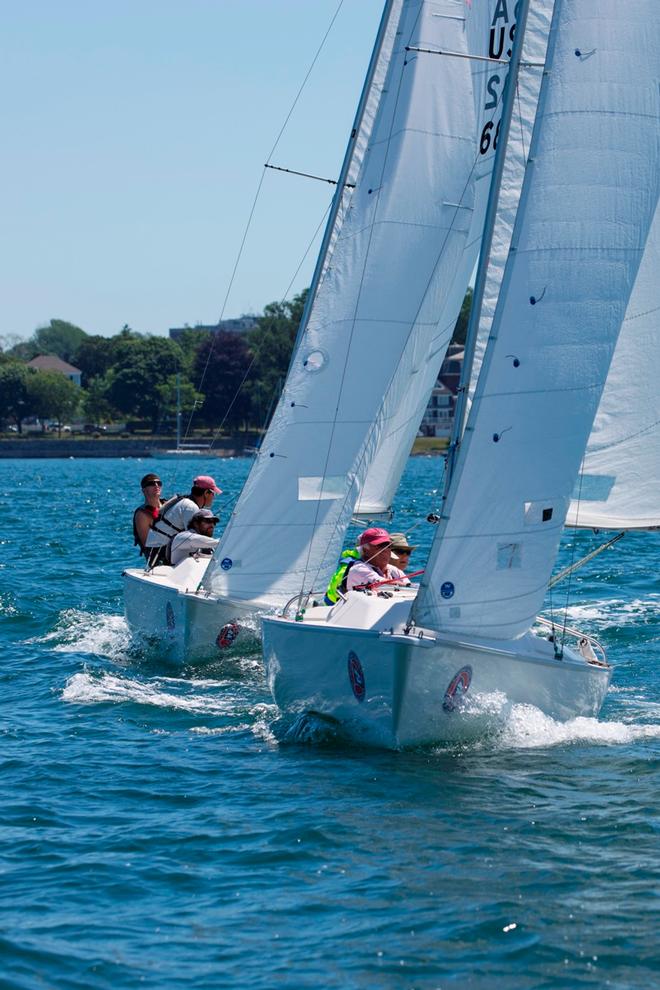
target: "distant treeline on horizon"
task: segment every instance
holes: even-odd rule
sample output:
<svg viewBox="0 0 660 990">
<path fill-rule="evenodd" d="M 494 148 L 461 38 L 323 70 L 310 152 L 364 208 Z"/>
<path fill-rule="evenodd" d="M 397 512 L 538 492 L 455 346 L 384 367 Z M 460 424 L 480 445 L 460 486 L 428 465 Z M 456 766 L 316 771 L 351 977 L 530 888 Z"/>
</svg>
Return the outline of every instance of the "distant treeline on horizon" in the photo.
<svg viewBox="0 0 660 990">
<path fill-rule="evenodd" d="M 96 424 L 130 420 L 139 420 L 155 433 L 175 428 L 177 409 L 181 410 L 185 433 L 199 428 L 232 431 L 265 428 L 283 384 L 307 294 L 305 290 L 288 301 L 268 304 L 251 329 L 238 331 L 202 327 L 180 328 L 173 339 L 136 332 L 126 325 L 113 337 L 93 335 L 69 322 L 53 318 L 47 326 L 39 327 L 27 342 L 4 338 L 4 349 L 0 349 L 0 425 L 5 429 L 11 424 L 21 431 L 23 422 L 32 417 L 64 423 L 78 418 Z M 72 367 L 70 373 L 80 372 L 80 386 L 68 377 L 66 370 L 36 370 L 27 364 L 39 355 L 53 355 Z M 469 289 L 454 334 L 454 341 L 463 342 L 471 299 Z"/>
</svg>

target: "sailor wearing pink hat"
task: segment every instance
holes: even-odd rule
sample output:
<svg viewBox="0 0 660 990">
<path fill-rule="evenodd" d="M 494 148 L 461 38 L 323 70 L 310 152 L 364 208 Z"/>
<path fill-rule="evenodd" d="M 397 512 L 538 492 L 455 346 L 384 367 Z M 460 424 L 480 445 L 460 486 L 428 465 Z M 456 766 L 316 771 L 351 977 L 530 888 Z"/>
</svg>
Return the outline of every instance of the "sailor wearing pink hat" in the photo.
<svg viewBox="0 0 660 990">
<path fill-rule="evenodd" d="M 200 475 L 193 479 L 190 495 L 175 495 L 162 505 L 158 519 L 154 524 L 151 531 L 155 538 L 162 538 L 163 534 L 170 541 L 179 533 L 186 531 L 193 516 L 203 509 L 210 509 L 215 495 L 222 492 L 212 476 Z"/>
<path fill-rule="evenodd" d="M 376 527 L 371 527 L 364 531 L 358 539 L 358 547 L 360 551 L 360 560 L 351 566 L 347 577 L 346 588 L 350 590 L 375 584 L 385 581 L 398 581 L 403 584 L 411 583 L 402 570 L 389 563 L 391 551 L 392 540 L 388 530 Z"/>
</svg>

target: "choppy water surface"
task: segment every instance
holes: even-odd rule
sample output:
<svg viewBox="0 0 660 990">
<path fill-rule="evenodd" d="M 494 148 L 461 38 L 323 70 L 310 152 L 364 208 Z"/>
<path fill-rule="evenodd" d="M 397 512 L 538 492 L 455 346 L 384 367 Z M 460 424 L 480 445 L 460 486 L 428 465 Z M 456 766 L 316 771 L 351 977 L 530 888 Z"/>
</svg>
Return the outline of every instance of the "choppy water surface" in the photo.
<svg viewBox="0 0 660 990">
<path fill-rule="evenodd" d="M 617 669 L 601 718 L 558 724 L 534 710 L 515 708 L 500 732 L 461 749 L 438 748 L 398 754 L 356 749 L 314 725 L 291 741 L 264 684 L 258 654 L 180 672 L 133 644 L 122 616 L 120 570 L 134 562 L 129 519 L 144 471 L 160 470 L 170 491 L 185 491 L 193 474 L 211 470 L 225 490 L 220 505 L 237 496 L 248 461 L 173 461 L 5 461 L 0 464 L 0 607 L 2 639 L 0 986 L 10 988 L 254 987 L 497 988 L 651 987 L 657 985 L 658 802 L 660 721 L 658 536 L 627 538 L 574 578 L 568 591 L 568 617 L 601 639 Z M 442 462 L 417 458 L 409 463 L 392 529 L 407 530 L 433 507 Z M 582 534 L 562 547 L 561 565 L 593 546 L 593 537 Z M 427 548 L 432 528 L 422 523 L 413 541 Z M 566 587 L 553 593 L 555 610 L 566 603 Z"/>
</svg>

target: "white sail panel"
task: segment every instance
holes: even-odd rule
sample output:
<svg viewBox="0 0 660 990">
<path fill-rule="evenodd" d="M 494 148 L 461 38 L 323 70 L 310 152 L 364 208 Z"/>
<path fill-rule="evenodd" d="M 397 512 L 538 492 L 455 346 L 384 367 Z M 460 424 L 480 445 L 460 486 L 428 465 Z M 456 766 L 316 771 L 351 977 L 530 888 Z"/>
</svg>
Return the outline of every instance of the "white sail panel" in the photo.
<svg viewBox="0 0 660 990">
<path fill-rule="evenodd" d="M 463 5 L 450 0 L 412 2 L 393 4 L 351 172 L 357 187 L 344 195 L 344 207 L 336 224 L 332 246 L 272 424 L 205 578 L 205 585 L 223 597 L 258 602 L 284 602 L 303 588 L 324 586 L 335 562 L 367 470 L 380 443 L 382 405 L 401 361 L 417 361 L 427 348 L 416 331 L 423 326 L 433 333 L 465 250 L 474 198 L 475 124 L 469 60 L 426 56 L 406 52 L 406 46 L 426 46 L 466 52 Z M 343 479 L 343 497 L 299 499 L 300 479 L 331 479 L 336 497 L 336 479 Z"/>
<path fill-rule="evenodd" d="M 415 621 L 457 633 L 508 639 L 522 634 L 530 627 L 544 597 L 572 493 L 657 204 L 660 169 L 658 140 L 660 56 L 660 22 L 654 1 L 640 0 L 634 5 L 622 5 L 616 0 L 600 0 L 596 17 L 591 0 L 557 0 L 532 145 L 511 247 L 489 342 L 448 497 L 415 610 Z"/>
<path fill-rule="evenodd" d="M 633 291 L 614 354 L 581 471 L 567 518 L 568 525 L 592 528 L 640 529 L 660 527 L 660 210 L 657 209 Z"/>
<path fill-rule="evenodd" d="M 542 69 L 545 63 L 550 26 L 555 0 L 536 0 L 530 6 L 523 43 L 514 112 L 512 116 L 497 207 L 497 218 L 494 228 L 483 300 L 479 318 L 479 327 L 469 388 L 471 396 L 474 391 L 493 318 L 509 249 L 530 147 L 542 76 Z M 487 90 L 493 94 L 497 94 L 501 103 L 502 91 L 502 68 L 493 66 Z M 493 25 L 494 36 L 491 42 L 491 52 L 495 53 L 500 47 L 496 21 Z"/>
</svg>

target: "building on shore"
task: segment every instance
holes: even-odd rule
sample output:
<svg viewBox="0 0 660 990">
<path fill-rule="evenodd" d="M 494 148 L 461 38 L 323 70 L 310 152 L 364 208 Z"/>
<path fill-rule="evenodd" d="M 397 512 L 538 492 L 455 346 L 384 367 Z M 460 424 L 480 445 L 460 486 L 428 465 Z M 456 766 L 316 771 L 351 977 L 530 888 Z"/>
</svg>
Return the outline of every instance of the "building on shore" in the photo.
<svg viewBox="0 0 660 990">
<path fill-rule="evenodd" d="M 420 426 L 420 432 L 423 436 L 432 437 L 450 437 L 452 432 L 457 393 L 460 381 L 464 357 L 464 349 L 462 345 L 452 344 L 449 348 L 431 395 Z"/>
<path fill-rule="evenodd" d="M 61 373 L 67 377 L 78 386 L 81 386 L 81 379 L 82 371 L 63 360 L 57 356 L 53 355 L 44 355 L 40 354 L 28 362 L 27 366 L 38 371 L 51 371 Z"/>
<path fill-rule="evenodd" d="M 215 333 L 219 331 L 230 332 L 240 334 L 245 333 L 257 326 L 257 317 L 250 314 L 245 314 L 240 317 L 222 320 L 219 320 L 217 324 L 213 325 L 209 325 L 197 324 L 193 326 L 187 326 L 174 328 L 170 328 L 168 332 L 170 338 L 176 341 L 179 338 L 187 331 L 210 333 Z"/>
</svg>

